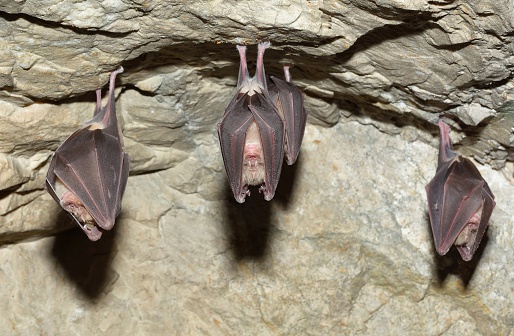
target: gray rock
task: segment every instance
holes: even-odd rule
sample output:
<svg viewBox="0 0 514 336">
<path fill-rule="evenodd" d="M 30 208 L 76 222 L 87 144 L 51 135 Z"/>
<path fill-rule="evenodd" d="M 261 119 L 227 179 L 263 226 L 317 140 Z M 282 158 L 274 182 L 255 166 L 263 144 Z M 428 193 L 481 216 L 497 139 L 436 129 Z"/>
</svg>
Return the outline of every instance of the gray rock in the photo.
<svg viewBox="0 0 514 336">
<path fill-rule="evenodd" d="M 64 1 L 0 1 L 0 245 L 0 276 L 4 289 L 0 334 L 61 334 L 63 329 L 86 335 L 97 329 L 106 334 L 248 335 L 303 334 L 313 335 L 440 334 L 494 335 L 511 333 L 512 290 L 504 283 L 511 283 L 512 209 L 514 158 L 513 3 L 507 0 L 464 3 L 449 1 L 405 1 L 273 2 L 226 1 L 222 2 Z M 257 41 L 270 40 L 272 44 L 265 57 L 266 74 L 281 76 L 283 64 L 290 64 L 294 82 L 305 92 L 309 123 L 298 164 L 284 169 L 275 200 L 267 203 L 255 189 L 243 206 L 232 201 L 216 136 L 216 125 L 233 94 L 238 72 L 237 43 L 247 44 L 252 73 Z M 52 151 L 93 114 L 96 88 L 105 87 L 110 73 L 120 65 L 125 66 L 116 89 L 118 116 L 131 162 L 131 175 L 115 231 L 92 245 L 42 188 Z M 436 122 L 442 115 L 450 122 L 456 149 L 475 160 L 498 200 L 485 241 L 473 262 L 463 263 L 453 249 L 447 257 L 435 256 L 426 210 L 424 187 L 435 173 L 438 140 Z"/>
</svg>

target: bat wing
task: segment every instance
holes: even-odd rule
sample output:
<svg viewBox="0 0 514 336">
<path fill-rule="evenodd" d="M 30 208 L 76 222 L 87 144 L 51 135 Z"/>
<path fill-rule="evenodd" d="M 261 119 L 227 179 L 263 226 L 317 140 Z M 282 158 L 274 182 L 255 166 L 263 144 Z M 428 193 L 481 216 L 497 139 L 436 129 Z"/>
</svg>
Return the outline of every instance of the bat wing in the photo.
<svg viewBox="0 0 514 336">
<path fill-rule="evenodd" d="M 263 151 L 265 171 L 265 185 L 262 191 L 266 200 L 272 200 L 279 180 L 282 165 L 283 157 L 284 125 L 273 104 L 268 96 L 261 94 L 256 94 L 249 96 L 245 94 L 234 100 L 228 107 L 224 116 L 218 125 L 218 131 L 223 159 L 231 187 L 235 198 L 239 203 L 243 203 L 248 191 L 247 186 L 243 185 L 242 175 L 245 141 L 248 128 L 255 120 L 258 127 Z"/>
<path fill-rule="evenodd" d="M 118 196 L 117 203 L 116 217 L 120 213 L 122 200 L 125 190 L 129 175 L 130 165 L 130 158 L 128 154 L 127 153 L 123 153 L 123 161 L 121 173 L 121 178 L 117 196 Z"/>
<path fill-rule="evenodd" d="M 238 95 L 230 104 L 227 108 L 225 114 L 218 124 L 218 131 L 223 159 L 233 194 L 237 202 L 243 203 L 245 198 L 248 193 L 247 187 L 243 185 L 242 178 L 243 161 L 246 133 L 247 130 L 254 120 L 254 118 L 248 106 L 245 102 L 248 95 Z"/>
<path fill-rule="evenodd" d="M 55 177 L 59 178 L 66 187 L 74 193 L 94 219 L 98 226 L 109 231 L 114 225 L 115 219 L 121 208 L 121 200 L 128 176 L 129 160 L 127 154 L 123 153 L 120 143 L 116 138 L 99 130 L 91 131 L 87 129 L 81 129 L 67 139 L 54 154 L 52 165 L 53 170 L 49 170 L 49 174 L 54 174 L 49 179 L 49 183 L 55 182 Z"/>
<path fill-rule="evenodd" d="M 482 206 L 482 210 L 479 224 L 474 241 L 472 246 L 460 245 L 456 246 L 464 261 L 470 261 L 478 248 L 487 228 L 489 220 L 491 216 L 494 209 L 495 205 L 494 197 L 488 186 L 484 180 L 484 184 L 481 190 L 482 194 L 481 196 L 483 201 Z"/>
<path fill-rule="evenodd" d="M 303 94 L 292 82 L 288 82 L 272 76 L 270 76 L 271 81 L 268 85 L 271 98 L 277 109 L 284 122 L 286 135 L 285 140 L 285 154 L 288 165 L 294 164 L 298 156 L 303 138 L 306 122 L 307 114 L 304 108 L 304 98 Z"/>
<path fill-rule="evenodd" d="M 431 225 L 437 252 L 441 255 L 445 255 L 472 219 L 474 215 L 481 212 L 475 238 L 470 246 L 457 246 L 459 252 L 464 260 L 469 261 L 478 248 L 486 229 L 495 204 L 494 197 L 487 184 L 471 161 L 458 155 L 458 157 L 440 166 L 435 176 L 426 187 Z"/>
<path fill-rule="evenodd" d="M 285 129 L 284 124 L 276 109 L 268 95 L 258 93 L 250 97 L 250 103 L 249 107 L 258 126 L 264 155 L 265 169 L 265 184 L 263 191 L 265 200 L 271 200 L 274 196 L 281 172 L 284 152 L 284 135 Z"/>
</svg>

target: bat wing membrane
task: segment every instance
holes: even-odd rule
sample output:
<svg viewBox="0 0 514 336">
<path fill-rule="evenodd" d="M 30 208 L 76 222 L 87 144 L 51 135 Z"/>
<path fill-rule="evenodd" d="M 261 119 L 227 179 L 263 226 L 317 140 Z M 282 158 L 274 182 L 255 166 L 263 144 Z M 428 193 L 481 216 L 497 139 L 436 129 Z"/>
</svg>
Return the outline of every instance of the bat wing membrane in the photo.
<svg viewBox="0 0 514 336">
<path fill-rule="evenodd" d="M 269 85 L 270 94 L 272 98 L 272 101 L 276 102 L 277 108 L 284 121 L 286 137 L 285 146 L 286 162 L 290 165 L 294 164 L 298 156 L 303 138 L 306 122 L 307 114 L 304 108 L 304 97 L 302 93 L 293 83 L 282 80 L 273 76 L 270 77 L 272 85 Z"/>
<path fill-rule="evenodd" d="M 285 128 L 282 119 L 279 115 L 277 110 L 268 95 L 257 93 L 251 97 L 249 107 L 257 124 L 259 129 L 265 164 L 265 180 L 264 199 L 271 200 L 274 196 L 281 172 L 284 152 L 284 136 Z"/>
<path fill-rule="evenodd" d="M 117 197 L 118 195 L 118 197 L 116 205 L 117 206 L 116 215 L 117 217 L 121 210 L 122 197 L 123 197 L 126 186 L 126 182 L 128 181 L 130 166 L 130 156 L 126 153 L 123 152 L 123 163 L 121 173 L 121 178 L 119 182 Z"/>
<path fill-rule="evenodd" d="M 100 130 L 89 131 L 88 129 L 81 129 L 68 138 L 56 152 L 54 156 L 55 163 L 54 170 L 55 175 L 77 196 L 99 226 L 104 229 L 109 230 L 113 227 L 116 216 L 120 210 L 122 193 L 124 191 L 125 183 L 128 173 L 129 160 L 125 161 L 126 155 L 122 150 L 118 139 Z"/>
<path fill-rule="evenodd" d="M 243 95 L 232 100 L 218 126 L 218 131 L 223 159 L 229 180 L 235 199 L 240 203 L 244 202 L 247 191 L 242 181 L 243 157 L 245 144 L 246 132 L 248 128 L 254 120 L 253 116 L 246 103 L 247 95 Z"/>
<path fill-rule="evenodd" d="M 449 194 L 446 198 L 451 200 L 460 198 L 461 202 L 458 206 L 454 216 L 454 226 L 448 230 L 448 237 L 450 241 L 455 241 L 459 234 L 469 221 L 474 214 L 482 207 L 480 219 L 475 239 L 471 247 L 461 246 L 456 246 L 464 261 L 469 261 L 476 251 L 485 232 L 494 207 L 494 201 L 489 187 L 474 164 L 468 159 L 461 157 L 455 163 L 445 188 Z M 443 214 L 443 221 L 448 220 L 452 217 L 451 205 L 448 200 L 449 207 L 445 207 L 445 214 Z M 450 214 L 447 219 L 447 209 Z"/>
</svg>

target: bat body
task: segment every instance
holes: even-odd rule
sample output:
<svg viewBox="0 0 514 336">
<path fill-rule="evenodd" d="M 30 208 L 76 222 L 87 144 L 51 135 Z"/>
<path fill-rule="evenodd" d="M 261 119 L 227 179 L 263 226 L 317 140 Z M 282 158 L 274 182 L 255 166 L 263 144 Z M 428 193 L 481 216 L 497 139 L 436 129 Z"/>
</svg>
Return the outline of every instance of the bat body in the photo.
<svg viewBox="0 0 514 336">
<path fill-rule="evenodd" d="M 116 117 L 114 95 L 114 86 L 116 75 L 124 70 L 120 67 L 117 71 L 112 72 L 110 78 L 108 104 L 102 108 L 101 103 L 101 90 L 96 90 L 97 102 L 93 118 L 70 136 L 58 147 L 52 157 L 46 180 L 45 188 L 60 206 L 72 216 L 86 234 L 90 240 L 95 241 L 101 237 L 103 230 L 110 230 L 114 226 L 115 220 L 121 209 L 121 203 L 128 177 L 130 160 L 128 154 L 124 153 L 122 148 L 123 144 Z"/>
<path fill-rule="evenodd" d="M 435 177 L 429 183 L 426 187 L 430 220 L 437 252 L 441 255 L 446 255 L 452 244 L 456 246 L 463 260 L 470 261 L 477 249 L 484 234 L 495 205 L 494 197 L 488 185 L 472 162 L 455 152 L 449 136 L 449 126 L 440 119 L 439 124 L 441 138 L 438 165 Z"/>
<path fill-rule="evenodd" d="M 285 81 L 270 75 L 268 83 L 268 90 L 271 98 L 285 124 L 285 130 L 286 134 L 285 141 L 285 150 L 286 162 L 290 165 L 294 164 L 298 156 L 303 138 L 307 118 L 307 114 L 304 108 L 304 97 L 302 92 L 292 83 L 292 79 L 289 70 L 289 66 L 285 65 L 284 68 Z"/>
<path fill-rule="evenodd" d="M 263 62 L 264 51 L 271 44 L 267 43 L 259 43 L 256 75 L 250 79 L 245 55 L 246 47 L 242 46 L 237 46 L 240 56 L 240 67 L 238 81 L 237 93 L 233 98 L 218 125 L 218 132 L 224 163 L 233 194 L 237 202 L 243 203 L 246 196 L 251 194 L 248 187 L 252 185 L 260 185 L 259 191 L 263 193 L 266 200 L 271 200 L 274 196 L 280 175 L 285 151 L 288 164 L 292 164 L 296 161 L 304 133 L 306 118 L 306 113 L 303 104 L 303 95 L 297 87 L 292 84 L 288 67 L 284 68 L 286 81 L 273 77 L 266 81 Z"/>
</svg>

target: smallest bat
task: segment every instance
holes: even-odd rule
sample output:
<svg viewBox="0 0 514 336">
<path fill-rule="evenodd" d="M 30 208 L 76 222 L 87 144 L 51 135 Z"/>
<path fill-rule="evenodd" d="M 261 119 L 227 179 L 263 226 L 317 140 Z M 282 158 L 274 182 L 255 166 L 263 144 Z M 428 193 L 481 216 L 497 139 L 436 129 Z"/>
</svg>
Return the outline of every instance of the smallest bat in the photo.
<svg viewBox="0 0 514 336">
<path fill-rule="evenodd" d="M 122 198 L 128 178 L 130 158 L 122 149 L 122 137 L 119 130 L 115 109 L 114 88 L 116 75 L 124 71 L 121 66 L 117 71 L 112 72 L 110 77 L 108 103 L 103 109 L 101 105 L 101 90 L 96 90 L 97 102 L 93 118 L 70 136 L 58 147 L 52 157 L 46 180 L 45 188 L 58 204 L 72 216 L 92 242 L 100 239 L 103 231 L 112 229 L 116 218 L 120 211 Z"/>
<path fill-rule="evenodd" d="M 273 76 L 269 76 L 268 87 L 269 94 L 277 109 L 285 125 L 285 155 L 287 164 L 291 165 L 295 163 L 299 153 L 304 134 L 307 118 L 307 114 L 304 105 L 304 94 L 293 84 L 288 65 L 284 65 L 284 73 L 285 81 Z"/>
<path fill-rule="evenodd" d="M 449 135 L 449 126 L 440 119 L 439 124 L 440 132 L 440 144 L 438 165 L 435 177 L 429 183 L 426 187 L 429 214 L 436 250 L 441 255 L 445 255 L 453 244 L 455 245 L 463 260 L 467 261 L 471 260 L 481 241 L 488 225 L 489 220 L 495 206 L 494 196 L 488 185 L 472 162 L 458 154 L 453 148 Z"/>
</svg>

